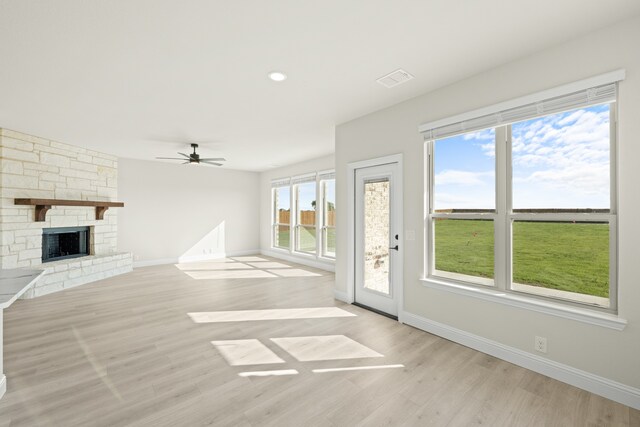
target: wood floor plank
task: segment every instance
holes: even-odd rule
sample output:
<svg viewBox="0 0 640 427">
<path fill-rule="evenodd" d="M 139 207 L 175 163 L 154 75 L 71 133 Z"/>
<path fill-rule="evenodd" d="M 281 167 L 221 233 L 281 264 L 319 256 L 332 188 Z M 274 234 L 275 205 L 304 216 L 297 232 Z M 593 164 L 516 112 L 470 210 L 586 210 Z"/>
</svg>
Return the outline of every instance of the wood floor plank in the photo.
<svg viewBox="0 0 640 427">
<path fill-rule="evenodd" d="M 333 297 L 334 274 L 258 255 L 265 261 L 276 261 L 295 274 L 291 277 L 251 278 L 261 264 L 232 258 L 220 261 L 138 268 L 131 273 L 31 300 L 20 300 L 4 313 L 5 365 L 9 389 L 0 403 L 0 427 L 31 426 L 279 426 L 314 427 L 400 425 L 410 426 L 527 425 L 564 426 L 613 425 L 640 427 L 640 412 L 368 311 L 336 301 Z M 195 323 L 188 313 L 222 311 L 328 307 L 337 307 L 356 316 Z M 380 353 L 382 357 L 348 358 L 337 360 L 325 357 L 334 351 L 305 352 L 305 358 L 317 359 L 302 362 L 274 342 L 274 338 L 337 336 L 347 337 L 334 342 L 349 343 L 353 341 L 374 351 L 368 352 L 357 346 L 359 356 Z M 211 341 L 257 340 L 266 353 L 273 352 L 282 363 L 231 366 Z M 282 370 L 289 375 L 271 376 L 267 372 Z M 225 277 L 226 268 L 237 278 Z M 304 275 L 294 277 L 298 268 Z"/>
</svg>

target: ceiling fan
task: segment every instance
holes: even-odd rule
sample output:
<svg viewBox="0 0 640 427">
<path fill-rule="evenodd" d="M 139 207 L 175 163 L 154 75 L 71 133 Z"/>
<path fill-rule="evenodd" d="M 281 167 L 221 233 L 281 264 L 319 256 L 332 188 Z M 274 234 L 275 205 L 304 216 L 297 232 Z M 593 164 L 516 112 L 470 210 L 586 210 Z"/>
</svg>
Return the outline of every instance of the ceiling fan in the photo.
<svg viewBox="0 0 640 427">
<path fill-rule="evenodd" d="M 180 152 L 176 153 L 184 157 L 178 158 L 160 157 L 156 157 L 156 159 L 175 160 L 179 160 L 184 161 L 183 164 L 198 164 L 202 163 L 205 164 L 218 166 L 222 166 L 222 163 L 217 163 L 223 161 L 227 160 L 224 158 L 201 158 L 199 154 L 196 153 L 196 149 L 198 148 L 198 144 L 193 143 L 189 145 L 193 148 L 193 153 L 187 154 Z"/>
</svg>

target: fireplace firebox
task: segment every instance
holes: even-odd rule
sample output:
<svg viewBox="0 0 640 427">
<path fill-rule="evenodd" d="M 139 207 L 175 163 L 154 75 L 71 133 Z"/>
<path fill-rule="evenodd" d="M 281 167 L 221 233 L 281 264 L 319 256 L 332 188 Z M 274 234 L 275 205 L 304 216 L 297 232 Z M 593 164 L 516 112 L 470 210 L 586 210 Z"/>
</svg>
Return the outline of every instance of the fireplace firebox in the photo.
<svg viewBox="0 0 640 427">
<path fill-rule="evenodd" d="M 42 246 L 42 262 L 49 262 L 59 260 L 86 256 L 90 254 L 90 227 L 60 227 L 56 228 L 47 228 L 43 229 Z"/>
</svg>

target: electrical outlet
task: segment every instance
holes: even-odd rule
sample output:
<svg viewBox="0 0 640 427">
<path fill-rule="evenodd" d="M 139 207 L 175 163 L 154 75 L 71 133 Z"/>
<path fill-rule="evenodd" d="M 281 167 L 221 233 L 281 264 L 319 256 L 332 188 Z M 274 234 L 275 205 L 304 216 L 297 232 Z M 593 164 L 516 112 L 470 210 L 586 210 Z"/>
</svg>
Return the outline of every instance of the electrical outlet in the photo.
<svg viewBox="0 0 640 427">
<path fill-rule="evenodd" d="M 534 349 L 539 352 L 543 353 L 547 353 L 547 339 L 548 338 L 544 337 L 535 336 L 534 345 Z"/>
</svg>

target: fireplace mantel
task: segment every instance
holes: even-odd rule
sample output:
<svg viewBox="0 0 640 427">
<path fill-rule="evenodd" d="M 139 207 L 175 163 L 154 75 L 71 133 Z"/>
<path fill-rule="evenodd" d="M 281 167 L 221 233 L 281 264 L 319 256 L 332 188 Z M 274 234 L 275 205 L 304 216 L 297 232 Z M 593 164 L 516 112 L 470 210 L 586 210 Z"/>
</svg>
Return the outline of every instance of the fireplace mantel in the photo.
<svg viewBox="0 0 640 427">
<path fill-rule="evenodd" d="M 28 205 L 35 206 L 35 221 L 40 222 L 45 221 L 46 213 L 53 206 L 68 206 L 91 207 L 95 207 L 96 211 L 96 220 L 102 220 L 104 217 L 104 213 L 111 207 L 125 207 L 123 202 L 96 201 L 82 200 L 43 199 L 25 198 L 16 198 L 14 202 L 17 205 Z"/>
</svg>

